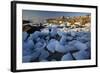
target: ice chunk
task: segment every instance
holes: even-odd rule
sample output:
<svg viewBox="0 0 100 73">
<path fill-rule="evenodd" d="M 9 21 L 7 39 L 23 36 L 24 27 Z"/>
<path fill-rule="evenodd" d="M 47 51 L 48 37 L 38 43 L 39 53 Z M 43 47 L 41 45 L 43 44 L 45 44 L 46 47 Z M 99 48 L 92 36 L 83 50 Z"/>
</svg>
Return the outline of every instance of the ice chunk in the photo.
<svg viewBox="0 0 100 73">
<path fill-rule="evenodd" d="M 54 53 L 55 51 L 55 44 L 51 43 L 50 42 L 47 46 L 47 48 L 50 52 Z"/>
<path fill-rule="evenodd" d="M 24 55 L 22 59 L 23 63 L 28 62 L 30 62 L 31 58 L 31 56 L 29 55 L 25 56 Z"/>
<path fill-rule="evenodd" d="M 29 34 L 27 32 L 23 32 L 23 40 L 24 42 L 27 38 Z"/>
<path fill-rule="evenodd" d="M 50 40 L 50 36 L 46 36 L 45 38 L 48 42 Z"/>
<path fill-rule="evenodd" d="M 34 42 L 32 40 L 28 40 L 25 42 L 23 42 L 23 50 L 28 50 L 29 48 L 29 50 L 33 48 L 34 48 Z"/>
<path fill-rule="evenodd" d="M 71 45 L 65 45 L 65 48 L 67 52 L 71 52 L 78 51 L 78 49 Z"/>
<path fill-rule="evenodd" d="M 60 37 L 62 36 L 66 36 L 66 33 L 62 31 L 58 30 L 57 33 Z"/>
<path fill-rule="evenodd" d="M 69 60 L 73 60 L 73 58 L 71 54 L 69 53 L 65 54 L 61 59 L 63 61 Z"/>
<path fill-rule="evenodd" d="M 84 43 L 90 41 L 91 37 L 86 35 L 82 35 L 84 36 L 78 37 L 78 40 Z"/>
<path fill-rule="evenodd" d="M 78 41 L 76 40 L 71 40 L 73 41 L 69 41 L 68 44 L 72 46 Z"/>
<path fill-rule="evenodd" d="M 87 47 L 90 48 L 91 48 L 91 43 L 90 42 L 86 42 Z"/>
<path fill-rule="evenodd" d="M 77 32 L 76 36 L 77 34 L 77 37 L 81 37 L 85 35 L 85 32 L 81 31 L 82 32 Z"/>
<path fill-rule="evenodd" d="M 64 45 L 67 44 L 66 40 L 66 36 L 62 36 L 60 40 L 60 44 Z"/>
<path fill-rule="evenodd" d="M 70 33 L 72 37 L 75 37 L 76 36 L 76 32 L 73 31 Z"/>
<path fill-rule="evenodd" d="M 45 28 L 41 30 L 41 34 L 45 36 L 47 36 L 49 33 L 49 29 Z"/>
<path fill-rule="evenodd" d="M 55 27 L 54 29 L 54 26 L 51 30 L 50 35 L 51 37 L 55 37 L 57 34 L 57 28 Z"/>
<path fill-rule="evenodd" d="M 38 48 L 42 48 L 43 49 L 46 45 L 46 44 L 45 40 L 41 39 L 39 39 L 41 40 L 37 42 L 34 47 L 36 48 L 34 49 Z"/>
<path fill-rule="evenodd" d="M 38 38 L 40 36 L 41 32 L 37 31 L 35 31 L 35 32 L 31 34 L 29 38 L 32 40 L 34 40 Z"/>
<path fill-rule="evenodd" d="M 55 51 L 55 45 L 58 41 L 54 39 L 51 39 L 48 43 L 47 48 L 50 52 L 54 53 Z"/>
<path fill-rule="evenodd" d="M 78 41 L 74 44 L 75 48 L 76 48 L 80 50 L 84 50 L 87 49 L 87 45 L 79 41 Z"/>
<path fill-rule="evenodd" d="M 35 48 L 41 48 L 43 45 L 43 43 L 41 42 L 37 42 L 35 46 Z"/>
<path fill-rule="evenodd" d="M 31 61 L 33 61 L 39 57 L 40 55 L 40 51 L 35 50 L 31 56 L 32 56 Z"/>
<path fill-rule="evenodd" d="M 73 55 L 77 61 L 78 60 L 89 59 L 89 53 L 84 50 L 80 50 L 79 52 L 73 53 Z"/>
<path fill-rule="evenodd" d="M 39 42 L 41 39 L 39 36 L 36 40 L 36 42 Z"/>
<path fill-rule="evenodd" d="M 46 59 L 49 55 L 49 52 L 45 50 L 41 50 L 41 53 L 39 59 L 40 60 Z"/>
<path fill-rule="evenodd" d="M 67 36 L 71 36 L 71 31 L 69 31 L 68 33 L 67 31 Z"/>
<path fill-rule="evenodd" d="M 30 55 L 31 55 L 32 51 L 32 50 L 29 49 L 25 50 L 23 48 L 23 56 Z"/>
<path fill-rule="evenodd" d="M 54 45 L 56 46 L 55 49 L 57 52 L 63 53 L 67 52 L 64 45 L 62 45 L 58 42 Z"/>
<path fill-rule="evenodd" d="M 67 35 L 66 40 L 71 41 L 73 40 L 73 37 L 72 36 L 68 36 Z"/>
</svg>

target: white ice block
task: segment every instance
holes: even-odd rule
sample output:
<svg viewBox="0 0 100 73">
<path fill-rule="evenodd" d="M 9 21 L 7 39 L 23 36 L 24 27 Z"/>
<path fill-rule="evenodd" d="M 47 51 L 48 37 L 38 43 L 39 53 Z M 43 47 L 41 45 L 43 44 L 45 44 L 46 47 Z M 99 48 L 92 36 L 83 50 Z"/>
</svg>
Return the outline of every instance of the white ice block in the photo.
<svg viewBox="0 0 100 73">
<path fill-rule="evenodd" d="M 73 58 L 71 54 L 69 53 L 65 54 L 61 59 L 63 61 L 69 60 L 73 60 Z"/>
</svg>

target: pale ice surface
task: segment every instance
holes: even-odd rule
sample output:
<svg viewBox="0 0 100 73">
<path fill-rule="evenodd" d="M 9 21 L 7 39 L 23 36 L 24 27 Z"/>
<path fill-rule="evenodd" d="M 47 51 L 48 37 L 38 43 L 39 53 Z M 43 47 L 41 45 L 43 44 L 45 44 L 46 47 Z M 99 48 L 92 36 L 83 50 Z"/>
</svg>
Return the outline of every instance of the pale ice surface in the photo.
<svg viewBox="0 0 100 73">
<path fill-rule="evenodd" d="M 62 29 L 57 26 L 53 26 L 52 28 L 51 26 L 49 27 L 44 28 L 39 31 L 34 31 L 34 32 L 30 34 L 26 32 L 23 32 L 23 41 L 22 39 L 23 43 L 23 62 L 38 62 L 42 61 L 40 62 L 51 61 L 59 61 L 63 60 L 61 61 L 74 60 L 81 60 L 90 59 L 91 57 L 91 33 L 88 31 L 84 32 L 86 31 L 79 31 L 81 32 L 73 31 L 62 31 Z"/>
</svg>

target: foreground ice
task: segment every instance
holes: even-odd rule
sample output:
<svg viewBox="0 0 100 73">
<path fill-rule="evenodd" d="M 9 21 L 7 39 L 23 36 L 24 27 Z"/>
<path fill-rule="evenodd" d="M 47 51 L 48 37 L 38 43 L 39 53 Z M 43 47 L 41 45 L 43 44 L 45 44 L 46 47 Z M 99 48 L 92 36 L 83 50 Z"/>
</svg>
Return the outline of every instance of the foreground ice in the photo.
<svg viewBox="0 0 100 73">
<path fill-rule="evenodd" d="M 50 27 L 39 30 L 41 31 L 36 31 L 30 34 L 26 33 L 28 32 L 23 32 L 23 41 L 22 39 L 23 43 L 23 62 L 32 62 L 39 61 L 37 62 L 44 61 L 59 61 L 64 60 L 62 61 L 69 60 L 79 60 L 90 59 L 91 57 L 91 33 L 89 32 L 79 31 L 81 32 L 71 31 L 66 32 L 61 30 L 61 29 L 54 26 L 52 27 Z M 57 57 L 52 57 L 55 56 Z"/>
<path fill-rule="evenodd" d="M 43 60 L 47 58 L 49 56 L 49 52 L 45 50 L 41 50 L 41 53 L 39 57 L 39 60 Z"/>
<path fill-rule="evenodd" d="M 84 50 L 80 50 L 79 52 L 73 53 L 74 58 L 77 60 L 82 60 L 90 58 L 89 57 L 89 53 Z"/>
<path fill-rule="evenodd" d="M 23 56 L 23 62 L 30 62 L 31 60 L 31 56 L 29 55 L 25 56 Z"/>
<path fill-rule="evenodd" d="M 79 49 L 80 50 L 84 50 L 88 48 L 86 44 L 79 41 L 75 41 L 77 42 L 74 44 L 75 48 Z"/>
<path fill-rule="evenodd" d="M 73 58 L 71 54 L 69 53 L 68 53 L 64 55 L 61 60 L 63 61 L 68 60 L 73 60 Z"/>
<path fill-rule="evenodd" d="M 23 43 L 23 55 L 27 55 L 27 54 L 31 53 L 31 50 L 34 49 L 34 42 L 32 40 L 28 40 L 24 42 Z"/>
<path fill-rule="evenodd" d="M 64 45 L 61 45 L 59 42 L 55 44 L 55 47 L 56 45 L 55 50 L 60 53 L 66 53 L 67 52 Z"/>
<path fill-rule="evenodd" d="M 56 46 L 55 45 L 58 41 L 54 39 L 52 39 L 48 42 L 47 47 L 47 48 L 50 52 L 54 53 L 55 52 L 55 48 Z"/>
<path fill-rule="evenodd" d="M 27 32 L 23 32 L 23 40 L 24 42 L 27 38 L 29 34 Z"/>
</svg>

